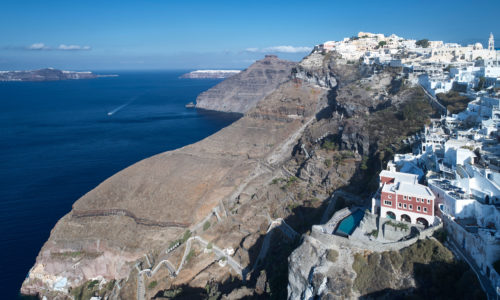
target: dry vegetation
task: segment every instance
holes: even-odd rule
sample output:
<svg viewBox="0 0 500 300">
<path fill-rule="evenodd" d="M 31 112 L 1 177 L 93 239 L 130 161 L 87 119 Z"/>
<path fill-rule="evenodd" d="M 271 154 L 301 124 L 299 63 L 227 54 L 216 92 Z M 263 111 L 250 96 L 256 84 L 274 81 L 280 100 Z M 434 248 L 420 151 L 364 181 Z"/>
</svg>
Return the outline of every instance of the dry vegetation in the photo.
<svg viewBox="0 0 500 300">
<path fill-rule="evenodd" d="M 447 108 L 450 113 L 455 114 L 460 112 L 466 109 L 468 104 L 470 100 L 467 96 L 460 95 L 457 91 L 451 91 L 449 92 L 445 94 L 446 93 L 439 93 L 436 95 L 438 100 Z"/>
<path fill-rule="evenodd" d="M 400 297 L 404 295 L 410 299 L 484 299 L 485 297 L 474 274 L 465 263 L 455 260 L 452 253 L 436 240 L 432 239 L 419 241 L 411 246 L 398 251 L 392 251 L 365 255 L 356 253 L 353 266 L 357 274 L 353 287 L 363 295 L 377 297 Z M 414 278 L 415 284 L 409 279 Z"/>
</svg>

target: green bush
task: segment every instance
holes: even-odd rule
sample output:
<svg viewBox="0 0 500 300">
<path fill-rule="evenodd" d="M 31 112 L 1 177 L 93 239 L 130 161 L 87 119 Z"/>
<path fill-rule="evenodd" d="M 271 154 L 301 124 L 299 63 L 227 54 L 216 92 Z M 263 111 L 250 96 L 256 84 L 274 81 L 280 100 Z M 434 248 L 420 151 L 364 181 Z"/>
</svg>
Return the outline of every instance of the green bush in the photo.
<svg viewBox="0 0 500 300">
<path fill-rule="evenodd" d="M 398 228 L 402 230 L 403 230 L 407 231 L 409 228 L 407 224 L 403 223 L 395 223 L 391 221 L 386 222 L 385 224 L 393 227 L 397 229 Z"/>
<path fill-rule="evenodd" d="M 330 168 L 332 165 L 332 160 L 330 159 L 326 159 L 324 162 L 326 167 Z"/>
<path fill-rule="evenodd" d="M 193 249 L 191 249 L 186 257 L 186 262 L 189 262 L 195 255 L 195 250 Z"/>
<path fill-rule="evenodd" d="M 90 281 L 90 282 L 87 287 L 90 290 L 92 290 L 95 286 L 99 284 L 99 281 L 97 280 L 94 280 Z"/>
<path fill-rule="evenodd" d="M 321 146 L 321 148 L 329 151 L 333 151 L 337 150 L 337 146 L 333 141 L 329 139 L 325 139 Z"/>
<path fill-rule="evenodd" d="M 368 156 L 364 155 L 362 159 L 362 161 L 360 167 L 361 170 L 367 170 L 368 168 L 367 164 L 368 160 Z"/>
<path fill-rule="evenodd" d="M 210 228 L 211 224 L 209 221 L 206 221 L 203 226 L 203 231 L 205 231 Z"/>
<path fill-rule="evenodd" d="M 187 241 L 191 236 L 192 234 L 190 230 L 188 230 L 190 229 L 186 230 L 182 238 L 181 242 L 183 243 Z"/>
<path fill-rule="evenodd" d="M 296 184 L 296 183 L 298 179 L 296 176 L 292 176 L 288 178 L 286 182 L 285 186 L 283 186 L 284 189 L 288 189 L 289 188 L 293 185 Z"/>
<path fill-rule="evenodd" d="M 299 207 L 299 204 L 295 202 L 292 202 L 287 205 L 287 209 L 290 211 L 292 211 L 296 208 Z"/>
<path fill-rule="evenodd" d="M 213 248 L 213 244 L 210 242 L 209 242 L 206 247 L 207 249 L 211 250 Z"/>
<path fill-rule="evenodd" d="M 429 46 L 429 40 L 427 39 L 422 39 L 417 41 L 416 40 L 416 45 L 421 47 L 424 48 L 428 48 Z"/>
<path fill-rule="evenodd" d="M 378 47 L 382 47 L 388 44 L 387 43 L 386 41 L 381 41 L 378 43 Z"/>
<path fill-rule="evenodd" d="M 156 280 L 151 282 L 148 284 L 148 289 L 154 289 L 157 285 L 158 284 Z"/>
<path fill-rule="evenodd" d="M 367 234 L 370 236 L 374 236 L 376 238 L 378 237 L 378 233 L 379 233 L 377 229 L 372 230 L 370 233 Z"/>
</svg>

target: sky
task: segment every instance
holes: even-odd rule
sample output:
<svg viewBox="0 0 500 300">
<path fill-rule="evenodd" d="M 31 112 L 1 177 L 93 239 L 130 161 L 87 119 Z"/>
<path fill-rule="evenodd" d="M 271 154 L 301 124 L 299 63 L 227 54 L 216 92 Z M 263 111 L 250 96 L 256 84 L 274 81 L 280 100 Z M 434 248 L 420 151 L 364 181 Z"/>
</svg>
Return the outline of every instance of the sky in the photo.
<svg viewBox="0 0 500 300">
<path fill-rule="evenodd" d="M 231 1 L 171 0 L 60 0 L 0 0 L 0 70 L 15 70 L 51 67 L 69 70 L 149 70 L 227 68 L 243 69 L 266 54 L 276 54 L 282 58 L 298 61 L 309 53 L 314 45 L 355 35 L 360 31 L 399 35 L 406 38 L 440 40 L 463 43 L 486 42 L 490 32 L 498 36 L 497 48 L 500 44 L 499 0 L 477 0 L 472 2 L 463 0 L 423 0 L 405 1 L 399 0 L 341 1 L 331 0 L 285 1 L 235 0 Z"/>
</svg>

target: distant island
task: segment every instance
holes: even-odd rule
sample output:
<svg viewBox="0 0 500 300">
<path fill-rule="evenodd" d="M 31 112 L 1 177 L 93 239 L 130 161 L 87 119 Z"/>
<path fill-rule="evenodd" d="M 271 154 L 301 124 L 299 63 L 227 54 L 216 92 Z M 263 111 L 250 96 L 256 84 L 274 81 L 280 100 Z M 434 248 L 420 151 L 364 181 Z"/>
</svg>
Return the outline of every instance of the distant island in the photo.
<svg viewBox="0 0 500 300">
<path fill-rule="evenodd" d="M 180 78 L 201 79 L 221 79 L 230 77 L 237 74 L 241 72 L 241 70 L 197 70 L 182 75 Z"/>
<path fill-rule="evenodd" d="M 55 69 L 51 68 L 47 68 L 43 69 L 36 70 L 18 71 L 0 71 L 0 81 L 53 81 L 64 80 L 87 79 L 91 79 L 101 77 L 108 77 L 119 76 L 117 75 L 98 75 L 93 73 L 89 71 L 83 72 L 68 71 Z"/>
</svg>

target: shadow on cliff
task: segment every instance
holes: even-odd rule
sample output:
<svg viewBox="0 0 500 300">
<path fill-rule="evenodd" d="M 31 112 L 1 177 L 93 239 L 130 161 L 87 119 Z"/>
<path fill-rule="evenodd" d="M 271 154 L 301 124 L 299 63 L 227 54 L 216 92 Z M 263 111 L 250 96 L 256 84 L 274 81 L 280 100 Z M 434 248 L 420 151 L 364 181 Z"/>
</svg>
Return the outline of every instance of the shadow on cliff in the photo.
<svg viewBox="0 0 500 300">
<path fill-rule="evenodd" d="M 478 300 L 487 299 L 486 295 L 482 290 L 476 277 L 472 270 L 463 261 L 455 261 L 449 262 L 439 261 L 435 261 L 428 264 L 416 263 L 413 264 L 413 277 L 415 281 L 416 287 L 399 290 L 388 288 L 366 294 L 360 297 L 360 299 L 369 300 L 404 299 L 420 300 L 433 299 L 457 299 Z M 387 284 L 387 280 L 384 282 L 383 276 L 377 276 L 382 284 Z M 371 289 L 376 288 L 376 283 L 371 285 Z"/>
<path fill-rule="evenodd" d="M 254 296 L 245 299 L 287 299 L 288 271 L 288 258 L 291 254 L 301 243 L 301 235 L 311 230 L 312 226 L 318 223 L 323 213 L 328 205 L 328 201 L 324 201 L 319 207 L 300 206 L 293 209 L 292 212 L 284 221 L 298 233 L 297 239 L 292 239 L 287 236 L 278 228 L 273 229 L 265 235 L 261 235 L 256 243 L 249 249 L 250 261 L 249 266 L 255 267 L 252 271 L 249 279 L 246 283 L 246 286 L 262 293 L 262 295 L 254 294 Z M 270 244 L 266 255 L 263 260 L 258 261 L 258 256 L 263 246 L 266 235 L 270 235 Z"/>
<path fill-rule="evenodd" d="M 329 90 L 326 96 L 327 100 L 327 106 L 321 110 L 316 114 L 316 120 L 318 121 L 323 119 L 327 119 L 331 118 L 333 113 L 338 109 L 336 100 L 337 94 L 337 86 Z"/>
</svg>

